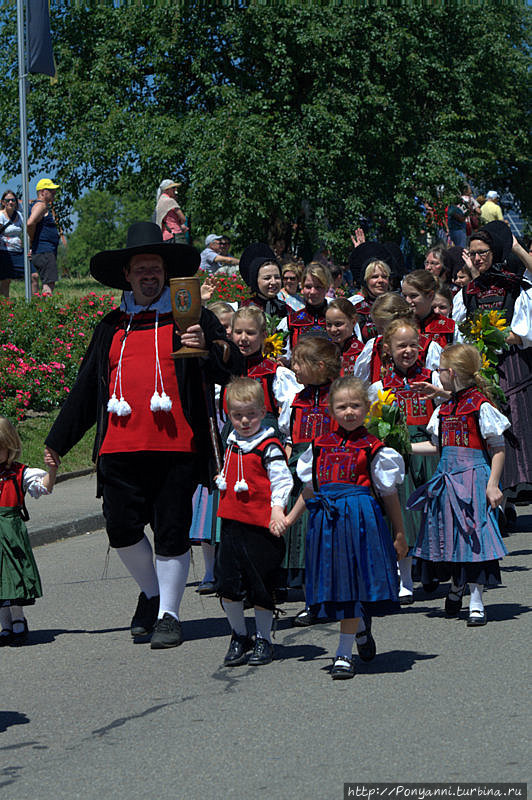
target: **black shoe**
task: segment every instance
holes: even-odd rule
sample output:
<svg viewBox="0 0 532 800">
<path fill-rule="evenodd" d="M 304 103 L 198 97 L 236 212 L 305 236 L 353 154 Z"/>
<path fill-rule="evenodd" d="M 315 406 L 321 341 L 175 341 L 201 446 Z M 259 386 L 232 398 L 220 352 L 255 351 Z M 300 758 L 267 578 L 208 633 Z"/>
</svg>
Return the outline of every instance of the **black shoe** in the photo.
<svg viewBox="0 0 532 800">
<path fill-rule="evenodd" d="M 21 620 L 13 620 L 13 625 L 17 624 L 22 622 L 24 626 L 23 630 L 17 633 L 13 630 L 11 634 L 11 638 L 9 644 L 12 646 L 18 646 L 22 645 L 27 641 L 28 633 L 28 628 L 27 619 Z"/>
<path fill-rule="evenodd" d="M 445 612 L 447 616 L 452 617 L 457 616 L 462 607 L 462 600 L 465 589 L 465 583 L 464 586 L 460 587 L 457 592 L 450 589 L 445 600 Z"/>
<path fill-rule="evenodd" d="M 413 592 L 412 594 L 407 594 L 400 596 L 399 597 L 399 603 L 401 606 L 412 605 L 414 602 Z"/>
<path fill-rule="evenodd" d="M 371 618 L 367 618 L 366 623 L 366 630 L 356 634 L 355 639 L 358 654 L 362 661 L 369 662 L 375 658 L 376 654 L 376 644 L 371 632 Z M 358 643 L 358 639 L 366 636 L 366 642 L 362 644 Z"/>
<path fill-rule="evenodd" d="M 274 652 L 272 644 L 263 638 L 257 637 L 255 641 L 253 652 L 248 661 L 248 665 L 251 665 L 255 666 L 268 664 L 273 661 L 273 654 Z"/>
<path fill-rule="evenodd" d="M 12 641 L 12 630 L 8 629 L 3 629 L 0 633 L 0 647 L 10 645 Z"/>
<path fill-rule="evenodd" d="M 246 635 L 239 635 L 233 631 L 229 648 L 223 662 L 225 666 L 233 667 L 243 664 L 247 658 L 247 652 L 253 649 L 254 645 L 252 639 Z"/>
<path fill-rule="evenodd" d="M 153 597 L 148 599 L 144 592 L 140 592 L 137 607 L 131 622 L 130 632 L 133 637 L 144 637 L 149 636 L 152 632 L 157 619 L 159 607 L 159 595 Z"/>
<path fill-rule="evenodd" d="M 175 647 L 181 644 L 183 640 L 181 627 L 181 623 L 169 613 L 165 613 L 162 619 L 157 620 L 151 640 L 150 649 L 162 649 Z"/>
<path fill-rule="evenodd" d="M 315 618 L 307 607 L 300 612 L 296 616 L 293 621 L 293 625 L 297 627 L 306 627 L 310 626 L 315 622 Z"/>
<path fill-rule="evenodd" d="M 478 627 L 483 626 L 487 624 L 487 615 L 485 609 L 482 613 L 476 612 L 472 612 L 469 616 L 467 622 L 467 627 Z"/>
<path fill-rule="evenodd" d="M 355 665 L 353 657 L 343 656 L 336 656 L 333 662 L 333 665 L 330 673 L 333 680 L 343 680 L 353 678 L 355 674 Z"/>
<path fill-rule="evenodd" d="M 196 589 L 196 593 L 203 595 L 207 595 L 215 593 L 215 585 L 213 581 L 202 581 Z"/>
</svg>

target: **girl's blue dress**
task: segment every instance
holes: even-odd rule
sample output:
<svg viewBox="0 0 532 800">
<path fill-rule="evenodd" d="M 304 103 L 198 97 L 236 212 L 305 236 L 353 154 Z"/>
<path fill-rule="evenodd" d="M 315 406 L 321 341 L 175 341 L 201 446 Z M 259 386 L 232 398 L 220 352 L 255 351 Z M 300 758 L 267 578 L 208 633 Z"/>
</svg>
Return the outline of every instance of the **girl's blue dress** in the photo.
<svg viewBox="0 0 532 800">
<path fill-rule="evenodd" d="M 367 487 L 338 483 L 323 484 L 312 498 L 306 501 L 309 512 L 309 525 L 306 538 L 306 598 L 312 614 L 319 618 L 341 619 L 359 617 L 362 613 L 362 604 L 370 614 L 398 610 L 398 584 L 396 556 L 390 532 L 384 520 L 378 504 Z"/>
</svg>

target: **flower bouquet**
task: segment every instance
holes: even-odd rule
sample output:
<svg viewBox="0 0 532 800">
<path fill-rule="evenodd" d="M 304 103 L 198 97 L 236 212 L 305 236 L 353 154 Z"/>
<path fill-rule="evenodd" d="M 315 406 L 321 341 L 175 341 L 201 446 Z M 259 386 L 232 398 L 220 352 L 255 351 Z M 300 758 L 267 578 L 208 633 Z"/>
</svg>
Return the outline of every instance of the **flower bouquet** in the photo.
<svg viewBox="0 0 532 800">
<path fill-rule="evenodd" d="M 481 354 L 482 364 L 480 371 L 482 376 L 489 384 L 494 399 L 498 405 L 503 405 L 506 401 L 504 393 L 500 387 L 499 377 L 497 369 L 501 353 L 509 348 L 506 340 L 509 329 L 507 321 L 503 314 L 496 310 L 478 311 L 458 326 L 466 342 L 476 347 Z"/>
<path fill-rule="evenodd" d="M 274 360 L 283 354 L 287 332 L 278 330 L 277 328 L 281 321 L 279 317 L 266 314 L 266 336 L 263 343 L 262 350 L 263 355 Z"/>
<path fill-rule="evenodd" d="M 407 426 L 394 394 L 391 390 L 379 390 L 377 400 L 372 403 L 365 423 L 367 430 L 382 441 L 385 445 L 394 449 L 404 456 L 411 453 L 411 447 L 410 438 Z"/>
</svg>

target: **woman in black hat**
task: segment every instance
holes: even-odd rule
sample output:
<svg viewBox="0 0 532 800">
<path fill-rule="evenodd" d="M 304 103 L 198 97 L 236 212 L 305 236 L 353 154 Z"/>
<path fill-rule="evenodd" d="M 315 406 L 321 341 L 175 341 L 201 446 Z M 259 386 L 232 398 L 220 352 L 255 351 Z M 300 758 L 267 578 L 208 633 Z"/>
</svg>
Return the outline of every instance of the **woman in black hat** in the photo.
<svg viewBox="0 0 532 800">
<path fill-rule="evenodd" d="M 275 254 L 267 244 L 258 242 L 250 245 L 243 251 L 239 264 L 239 269 L 243 279 L 253 292 L 252 296 L 242 302 L 242 306 L 255 305 L 262 309 L 265 314 L 282 318 L 287 317 L 288 311 L 286 303 L 278 297 L 282 284 L 281 270 Z"/>
<path fill-rule="evenodd" d="M 532 264 L 532 258 L 517 241 L 506 224 L 495 220 L 474 233 L 470 238 L 469 253 L 473 267 L 473 280 L 455 296 L 453 307 L 453 318 L 459 323 L 478 310 L 496 310 L 503 314 L 510 329 L 507 338 L 509 349 L 501 355 L 499 363 L 500 385 L 506 396 L 517 447 L 506 447 L 506 458 L 501 484 L 507 498 L 514 498 L 523 491 L 532 492 L 532 439 L 528 423 L 532 401 L 532 286 L 520 276 L 506 270 L 506 260 L 513 252 L 529 269 Z"/>
</svg>

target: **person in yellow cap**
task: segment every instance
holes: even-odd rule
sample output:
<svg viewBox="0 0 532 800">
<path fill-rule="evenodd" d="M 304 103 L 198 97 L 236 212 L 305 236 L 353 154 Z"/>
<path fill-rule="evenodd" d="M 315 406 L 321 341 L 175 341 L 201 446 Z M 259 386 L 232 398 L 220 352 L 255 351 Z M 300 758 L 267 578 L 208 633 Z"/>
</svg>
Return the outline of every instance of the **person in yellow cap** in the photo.
<svg viewBox="0 0 532 800">
<path fill-rule="evenodd" d="M 29 211 L 30 215 L 27 222 L 27 231 L 30 239 L 32 264 L 36 271 L 32 273 L 32 293 L 37 293 L 39 286 L 39 276 L 42 282 L 42 296 L 51 296 L 58 278 L 57 263 L 57 251 L 60 237 L 53 208 L 53 202 L 58 185 L 48 178 L 43 178 L 36 184 L 37 200 L 30 204 Z"/>
</svg>

